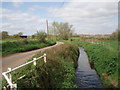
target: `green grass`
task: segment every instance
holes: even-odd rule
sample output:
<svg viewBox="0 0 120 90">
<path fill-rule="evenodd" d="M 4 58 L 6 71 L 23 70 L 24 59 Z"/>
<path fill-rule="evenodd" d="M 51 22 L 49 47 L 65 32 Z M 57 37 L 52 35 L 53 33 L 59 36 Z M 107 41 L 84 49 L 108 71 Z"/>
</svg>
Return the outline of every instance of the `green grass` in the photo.
<svg viewBox="0 0 120 90">
<path fill-rule="evenodd" d="M 111 47 L 116 51 L 118 51 L 118 41 L 111 41 L 107 40 L 109 41 L 102 41 L 104 42 L 106 46 L 110 46 Z"/>
<path fill-rule="evenodd" d="M 18 39 L 0 39 L 0 44 L 7 42 L 12 42 L 20 40 Z"/>
<path fill-rule="evenodd" d="M 90 63 L 93 63 L 94 65 L 95 66 L 91 66 L 95 68 L 98 74 L 99 74 L 102 81 L 105 87 L 118 87 L 115 83 L 113 86 L 112 81 L 109 80 L 104 77 L 103 74 L 105 74 L 118 84 L 118 48 L 117 50 L 118 46 L 117 41 L 104 41 L 105 44 L 104 45 L 100 44 L 93 44 L 89 42 L 81 41 L 83 42 L 77 41 L 74 42 L 76 43 L 83 46 L 85 49 L 88 55 Z"/>
<path fill-rule="evenodd" d="M 44 54 L 45 52 L 47 55 L 47 63 L 44 63 L 42 58 L 37 62 L 36 68 L 33 64 L 30 64 L 26 66 L 19 69 L 12 73 L 13 79 L 17 84 L 19 88 L 19 89 L 26 88 L 31 88 L 35 87 L 42 88 L 76 88 L 77 86 L 75 84 L 75 68 L 77 67 L 78 51 L 78 47 L 76 45 L 69 43 L 66 44 L 61 46 L 55 47 L 46 51 L 42 53 L 41 52 L 39 53 L 35 56 L 33 57 L 38 57 Z M 23 75 L 27 75 L 25 77 L 20 80 L 18 80 L 16 79 Z M 3 87 L 6 83 L 4 80 L 3 84 L 4 82 Z"/>
<path fill-rule="evenodd" d="M 72 40 L 80 39 L 82 37 L 70 37 L 69 40 L 73 39 Z"/>
<path fill-rule="evenodd" d="M 27 40 L 29 41 L 23 40 L 19 40 L 21 41 L 4 41 L 2 44 L 2 55 L 4 56 L 10 54 L 21 52 L 33 50 L 45 47 L 51 45 L 55 44 L 56 43 L 52 41 L 48 41 L 47 39 L 46 43 L 40 43 L 36 40 Z"/>
<path fill-rule="evenodd" d="M 2 80 L 0 78 L 0 90 L 2 89 Z"/>
</svg>

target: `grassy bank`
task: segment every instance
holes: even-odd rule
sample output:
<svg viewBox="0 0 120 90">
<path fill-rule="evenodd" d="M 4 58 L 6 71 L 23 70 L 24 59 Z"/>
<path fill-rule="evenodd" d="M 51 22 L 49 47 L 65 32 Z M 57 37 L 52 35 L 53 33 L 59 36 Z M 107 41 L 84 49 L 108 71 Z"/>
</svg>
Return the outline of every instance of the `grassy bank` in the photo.
<svg viewBox="0 0 120 90">
<path fill-rule="evenodd" d="M 38 61 L 37 60 L 37 64 L 36 68 L 33 64 L 31 64 L 20 69 L 19 69 L 11 74 L 13 74 L 13 80 L 18 83 L 17 84 L 19 88 L 19 89 L 24 88 L 31 88 L 35 87 L 42 88 L 76 88 L 75 81 L 75 68 L 77 67 L 78 51 L 78 47 L 76 45 L 69 43 L 62 45 L 48 50 L 44 52 L 47 54 L 47 63 L 44 63 L 42 59 Z M 38 57 L 42 55 L 43 55 L 44 51 L 43 53 L 39 53 L 35 56 L 33 57 Z M 25 77 L 19 80 L 16 79 L 20 77 L 21 76 L 24 75 L 25 75 Z"/>
<path fill-rule="evenodd" d="M 102 41 L 104 42 L 104 46 L 103 44 L 94 43 L 94 44 L 89 42 L 81 41 L 82 42 L 78 41 L 80 42 L 76 41 L 78 42 L 75 41 L 75 43 L 76 43 L 83 46 L 85 49 L 88 55 L 91 65 L 92 68 L 93 66 L 94 70 L 95 68 L 102 81 L 104 86 L 107 87 L 118 87 L 118 46 L 117 41 Z"/>
<path fill-rule="evenodd" d="M 47 41 L 44 43 L 40 43 L 36 40 L 21 40 L 17 41 L 11 41 L 13 42 L 9 41 L 1 43 L 2 45 L 2 55 L 4 56 L 10 54 L 21 52 L 33 50 L 41 48 L 55 44 L 56 43 L 51 41 Z"/>
</svg>

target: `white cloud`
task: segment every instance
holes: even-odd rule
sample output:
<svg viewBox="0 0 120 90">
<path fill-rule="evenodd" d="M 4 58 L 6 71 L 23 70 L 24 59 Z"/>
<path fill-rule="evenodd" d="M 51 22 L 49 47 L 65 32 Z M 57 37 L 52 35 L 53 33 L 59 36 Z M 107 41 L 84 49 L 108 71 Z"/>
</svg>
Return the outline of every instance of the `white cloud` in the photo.
<svg viewBox="0 0 120 90">
<path fill-rule="evenodd" d="M 18 23 L 12 22 L 4 23 L 4 22 L 0 24 L 2 27 L 2 29 L 0 30 L 4 31 L 8 31 L 10 35 L 13 34 L 17 34 L 19 32 L 23 32 L 24 34 L 31 35 L 35 33 L 36 33 L 37 29 L 37 28 L 41 28 L 39 30 L 44 30 L 45 32 L 45 28 L 43 26 L 42 29 L 40 26 L 42 25 L 38 25 L 34 23 L 35 24 L 22 23 Z"/>
<path fill-rule="evenodd" d="M 38 16 L 27 13 L 22 12 L 18 11 L 9 10 L 7 9 L 3 9 L 3 14 L 2 12 L 3 19 L 8 20 L 6 21 L 17 22 L 30 23 L 36 22 L 37 23 L 44 23 L 43 20 L 46 20 Z"/>
<path fill-rule="evenodd" d="M 12 2 L 14 7 L 17 8 L 18 8 L 24 3 L 22 2 Z"/>
<path fill-rule="evenodd" d="M 41 18 L 40 16 L 35 15 L 25 12 L 23 12 L 12 10 L 7 9 L 3 8 L 1 9 L 0 7 L 0 12 L 2 9 L 2 14 L 1 13 L 0 15 L 2 15 L 3 22 L 3 23 L 0 24 L 2 26 L 1 28 L 2 32 L 3 30 L 7 31 L 11 34 L 15 34 L 21 31 L 22 32 L 28 35 L 30 35 L 36 33 L 38 27 L 40 31 L 41 30 L 47 31 L 46 30 L 46 20 L 45 18 Z M 51 20 L 50 22 L 52 22 Z"/>
<path fill-rule="evenodd" d="M 118 3 L 116 2 L 68 2 L 70 3 L 65 3 L 65 5 L 61 8 L 49 8 L 48 11 L 53 14 L 51 14 L 51 17 L 56 17 L 60 18 L 65 21 L 71 23 L 75 26 L 77 34 L 78 33 L 85 33 L 89 34 L 90 33 L 95 33 L 93 34 L 98 33 L 110 33 L 116 29 L 117 27 L 117 19 L 118 7 Z M 110 24 L 111 23 L 113 24 Z"/>
<path fill-rule="evenodd" d="M 118 2 L 120 0 L 24 0 L 24 2 Z M 0 0 L 6 2 L 10 2 L 12 1 L 11 0 Z M 13 1 L 16 1 L 21 2 L 21 0 L 12 0 Z"/>
<path fill-rule="evenodd" d="M 39 6 L 32 6 L 27 10 L 33 11 L 41 9 L 45 9 L 45 7 Z"/>
<path fill-rule="evenodd" d="M 0 16 L 2 16 L 3 21 L 4 22 L 0 23 L 0 26 L 2 26 L 0 29 L 3 31 L 7 31 L 11 34 L 15 34 L 19 32 L 23 32 L 24 34 L 31 35 L 35 33 L 36 33 L 38 27 L 40 31 L 41 30 L 47 31 L 46 30 L 46 19 L 41 17 L 34 14 L 35 15 L 28 13 L 30 12 L 23 12 L 7 9 L 3 8 L 1 9 L 0 7 L 0 11 L 2 11 L 2 14 L 1 12 Z M 49 25 L 52 21 L 53 20 L 49 20 Z"/>
</svg>

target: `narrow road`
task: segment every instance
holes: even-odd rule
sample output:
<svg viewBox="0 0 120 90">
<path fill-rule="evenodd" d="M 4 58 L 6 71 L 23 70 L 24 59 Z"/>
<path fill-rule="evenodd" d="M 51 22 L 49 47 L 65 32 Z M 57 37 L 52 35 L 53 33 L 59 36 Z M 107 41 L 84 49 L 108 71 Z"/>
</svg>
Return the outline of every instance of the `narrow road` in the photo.
<svg viewBox="0 0 120 90">
<path fill-rule="evenodd" d="M 39 49 L 31 51 L 19 53 L 13 54 L 8 56 L 2 57 L 2 72 L 7 71 L 7 69 L 8 67 L 13 68 L 18 66 L 26 62 L 27 62 L 28 58 L 29 59 L 37 53 L 41 51 L 43 51 L 50 48 L 55 47 L 64 43 L 60 42 L 57 42 L 55 45 L 46 47 L 44 48 Z"/>
<path fill-rule="evenodd" d="M 80 88 L 102 88 L 103 87 L 100 81 L 99 77 L 94 69 L 91 69 L 88 59 L 88 57 L 86 53 L 83 48 L 84 47 L 79 47 L 80 54 L 78 60 L 78 66 L 76 72 L 76 83 L 79 89 Z"/>
</svg>

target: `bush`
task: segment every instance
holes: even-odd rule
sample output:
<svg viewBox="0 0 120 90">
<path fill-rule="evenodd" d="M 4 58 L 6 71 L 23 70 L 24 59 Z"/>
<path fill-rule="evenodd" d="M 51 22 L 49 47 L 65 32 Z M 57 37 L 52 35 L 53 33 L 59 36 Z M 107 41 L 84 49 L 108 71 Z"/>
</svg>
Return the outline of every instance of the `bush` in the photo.
<svg viewBox="0 0 120 90">
<path fill-rule="evenodd" d="M 47 34 L 46 33 L 41 31 L 42 32 L 38 31 L 37 32 L 37 39 L 38 39 L 40 43 L 45 43 L 45 39 L 47 36 Z"/>
<path fill-rule="evenodd" d="M 21 42 L 24 44 L 28 44 L 28 43 L 27 39 L 23 39 Z"/>
<path fill-rule="evenodd" d="M 120 30 L 118 29 L 114 32 L 113 32 L 110 38 L 113 40 L 117 40 L 120 41 Z"/>
</svg>

